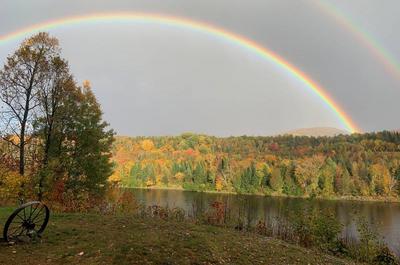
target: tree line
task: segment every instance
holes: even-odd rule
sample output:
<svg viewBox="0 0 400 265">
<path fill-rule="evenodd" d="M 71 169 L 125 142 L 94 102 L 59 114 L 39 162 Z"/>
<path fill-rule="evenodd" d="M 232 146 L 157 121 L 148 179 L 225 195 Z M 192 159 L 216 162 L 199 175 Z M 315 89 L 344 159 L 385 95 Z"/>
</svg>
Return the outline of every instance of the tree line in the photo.
<svg viewBox="0 0 400 265">
<path fill-rule="evenodd" d="M 286 135 L 273 137 L 238 137 L 220 138 L 189 133 L 174 137 L 118 137 L 113 145 L 113 158 L 116 165 L 115 172 L 110 179 L 126 187 L 170 187 L 201 191 L 226 191 L 230 192 L 319 197 L 365 196 L 380 197 L 397 197 L 400 192 L 400 133 L 385 131 L 376 133 L 344 135 L 333 137 L 306 137 Z"/>
<path fill-rule="evenodd" d="M 19 197 L 27 196 L 36 197 L 41 200 L 52 195 L 53 191 L 58 191 L 58 196 L 68 191 L 72 194 L 79 194 L 83 192 L 100 193 L 107 183 L 107 178 L 112 172 L 111 156 L 110 149 L 113 139 L 114 132 L 108 129 L 108 124 L 103 121 L 101 108 L 92 91 L 89 82 L 85 81 L 82 86 L 78 85 L 70 71 L 68 63 L 61 55 L 61 50 L 58 40 L 47 33 L 41 32 L 25 40 L 14 53 L 8 56 L 0 73 L 0 187 L 3 191 L 3 196 L 13 197 L 17 192 Z"/>
</svg>

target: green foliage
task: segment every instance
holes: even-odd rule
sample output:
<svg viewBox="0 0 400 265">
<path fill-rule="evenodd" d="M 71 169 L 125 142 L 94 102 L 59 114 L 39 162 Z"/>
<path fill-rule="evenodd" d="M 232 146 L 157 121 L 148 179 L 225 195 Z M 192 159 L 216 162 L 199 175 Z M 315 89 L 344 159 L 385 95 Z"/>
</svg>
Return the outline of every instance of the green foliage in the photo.
<svg viewBox="0 0 400 265">
<path fill-rule="evenodd" d="M 240 180 L 240 188 L 239 192 L 251 193 L 255 192 L 258 186 L 258 182 L 259 182 L 256 171 L 255 165 L 253 163 L 249 166 L 251 167 L 246 168 L 242 174 Z"/>
<path fill-rule="evenodd" d="M 278 168 L 274 168 L 272 171 L 269 183 L 270 183 L 270 187 L 275 191 L 279 192 L 280 193 L 282 192 L 283 184 L 284 184 L 283 179 L 281 174 L 281 170 Z"/>
<path fill-rule="evenodd" d="M 341 223 L 336 219 L 334 214 L 330 212 L 313 210 L 300 208 L 293 212 L 289 213 L 289 222 L 294 232 L 297 236 L 297 240 L 301 245 L 309 247 L 311 246 L 315 246 L 325 251 L 336 253 L 340 247 L 339 234 L 342 229 Z"/>
</svg>

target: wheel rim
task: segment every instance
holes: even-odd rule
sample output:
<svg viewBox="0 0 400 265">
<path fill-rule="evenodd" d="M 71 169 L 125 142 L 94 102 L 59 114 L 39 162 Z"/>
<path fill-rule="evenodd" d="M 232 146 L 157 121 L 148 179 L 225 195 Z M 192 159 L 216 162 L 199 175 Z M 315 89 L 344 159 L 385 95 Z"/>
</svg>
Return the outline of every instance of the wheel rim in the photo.
<svg viewBox="0 0 400 265">
<path fill-rule="evenodd" d="M 25 241 L 33 239 L 42 234 L 47 225 L 49 217 L 49 211 L 46 205 L 40 202 L 30 202 L 23 205 L 14 211 L 7 221 L 3 233 L 4 238 L 8 241 Z"/>
</svg>

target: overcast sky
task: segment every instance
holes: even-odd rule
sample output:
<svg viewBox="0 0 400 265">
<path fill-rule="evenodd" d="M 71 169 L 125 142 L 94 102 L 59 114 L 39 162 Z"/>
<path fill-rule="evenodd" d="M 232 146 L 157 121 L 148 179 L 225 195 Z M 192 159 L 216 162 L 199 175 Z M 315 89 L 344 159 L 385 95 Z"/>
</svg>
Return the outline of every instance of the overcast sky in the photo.
<svg viewBox="0 0 400 265">
<path fill-rule="evenodd" d="M 175 135 L 188 131 L 218 135 L 269 135 L 297 128 L 324 126 L 344 128 L 335 113 L 304 85 L 268 61 L 241 47 L 199 32 L 156 24 L 131 23 L 89 23 L 53 29 L 49 32 L 60 39 L 64 57 L 69 61 L 72 72 L 79 82 L 87 79 L 91 81 L 94 91 L 103 107 L 104 117 L 120 135 Z M 277 0 L 273 1 L 263 0 L 158 0 L 127 1 L 121 0 L 105 1 L 71 0 L 0 0 L 0 36 L 24 27 L 51 19 L 101 12 L 125 11 L 159 13 L 187 18 L 215 25 L 249 38 L 280 55 L 323 86 L 348 115 L 365 131 L 400 128 L 400 74 L 395 75 L 386 69 L 382 63 L 352 31 L 336 21 L 334 16 L 312 1 Z M 400 1 L 393 0 L 328 1 L 349 18 L 360 28 L 369 33 L 392 55 L 394 60 L 400 61 L 400 36 L 398 32 L 400 24 Z M 21 39 L 0 46 L 0 63 L 4 64 L 6 56 L 14 51 Z"/>
</svg>

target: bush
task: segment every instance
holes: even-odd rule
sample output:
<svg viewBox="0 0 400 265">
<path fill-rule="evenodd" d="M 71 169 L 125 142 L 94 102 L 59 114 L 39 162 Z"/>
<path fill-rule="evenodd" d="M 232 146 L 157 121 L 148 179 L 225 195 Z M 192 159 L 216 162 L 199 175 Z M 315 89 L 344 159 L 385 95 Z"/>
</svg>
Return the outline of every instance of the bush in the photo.
<svg viewBox="0 0 400 265">
<path fill-rule="evenodd" d="M 300 211 L 290 215 L 289 220 L 291 226 L 299 244 L 307 247 L 314 246 L 318 247 L 321 250 L 336 253 L 340 247 L 340 243 L 338 239 L 338 236 L 341 231 L 342 226 L 332 213 L 314 210 L 300 209 Z"/>
<path fill-rule="evenodd" d="M 206 216 L 205 221 L 207 224 L 216 225 L 222 225 L 226 223 L 226 206 L 223 202 L 215 201 L 214 202 L 210 204 L 211 208 L 211 210 L 206 213 Z"/>
<path fill-rule="evenodd" d="M 379 250 L 378 254 L 377 255 L 374 259 L 373 261 L 375 264 L 384 265 L 395 265 L 399 264 L 399 262 L 398 260 L 388 247 L 384 246 L 382 246 Z"/>
<path fill-rule="evenodd" d="M 380 247 L 383 244 L 379 240 L 377 232 L 371 228 L 371 227 L 365 219 L 360 217 L 357 221 L 357 229 L 359 236 L 359 240 L 358 245 L 355 249 L 355 253 L 353 253 L 353 256 L 361 261 L 371 262 L 378 254 Z"/>
<path fill-rule="evenodd" d="M 10 170 L 6 167 L 0 164 L 0 202 L 7 203 L 13 203 L 18 200 L 18 198 L 27 196 L 28 195 L 23 193 L 25 189 L 23 187 L 28 185 L 27 178 L 18 174 L 17 172 Z"/>
</svg>

